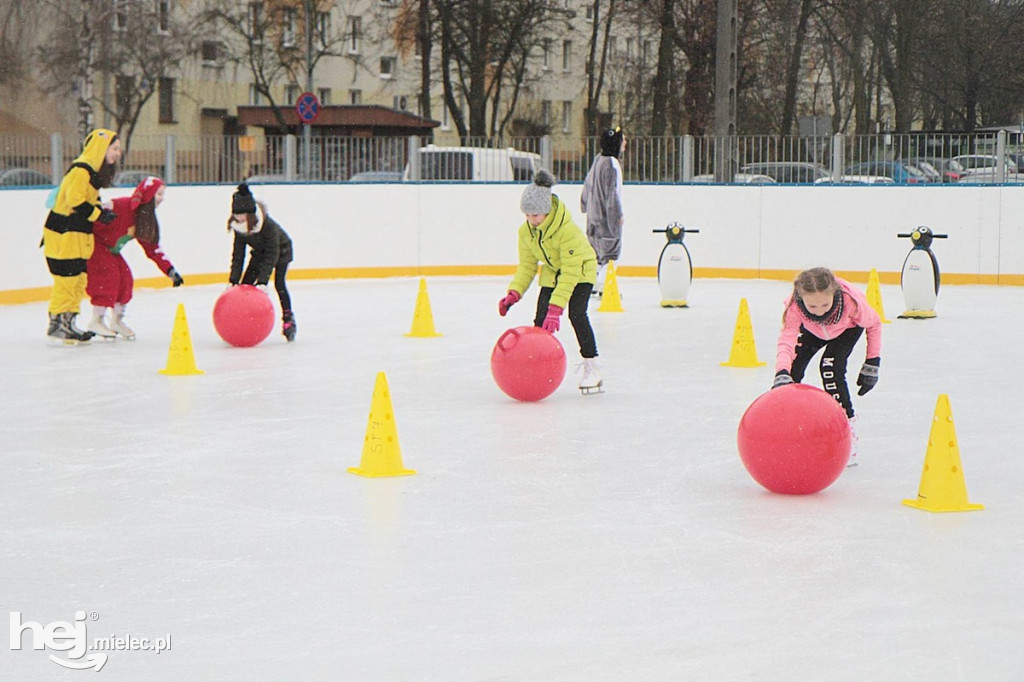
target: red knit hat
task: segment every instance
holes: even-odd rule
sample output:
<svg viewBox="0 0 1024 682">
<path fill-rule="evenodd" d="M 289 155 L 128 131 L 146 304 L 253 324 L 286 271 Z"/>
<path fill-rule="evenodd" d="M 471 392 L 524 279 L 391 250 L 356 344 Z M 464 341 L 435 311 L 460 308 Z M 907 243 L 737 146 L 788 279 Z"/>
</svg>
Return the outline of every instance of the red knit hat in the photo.
<svg viewBox="0 0 1024 682">
<path fill-rule="evenodd" d="M 148 176 L 138 184 L 133 193 L 131 199 L 131 204 L 133 211 L 141 205 L 153 201 L 158 190 L 166 184 L 160 178 L 153 176 Z"/>
</svg>

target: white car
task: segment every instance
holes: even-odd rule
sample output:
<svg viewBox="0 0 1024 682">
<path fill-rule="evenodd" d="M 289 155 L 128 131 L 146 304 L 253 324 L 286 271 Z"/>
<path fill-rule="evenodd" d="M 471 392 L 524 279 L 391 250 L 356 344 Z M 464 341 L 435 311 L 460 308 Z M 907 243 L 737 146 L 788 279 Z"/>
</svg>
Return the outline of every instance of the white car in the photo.
<svg viewBox="0 0 1024 682">
<path fill-rule="evenodd" d="M 968 176 L 975 173 L 996 173 L 999 166 L 999 162 L 998 157 L 994 155 L 972 154 L 956 156 L 951 160 L 958 162 L 965 170 L 965 174 Z M 1008 158 L 1004 158 L 1003 162 L 1003 166 L 1007 175 L 1017 173 L 1017 167 L 1015 163 Z"/>
<path fill-rule="evenodd" d="M 732 184 L 777 184 L 775 180 L 768 175 L 752 173 L 738 173 L 733 176 Z M 712 183 L 716 182 L 714 174 L 702 174 L 693 177 L 692 183 Z"/>
</svg>

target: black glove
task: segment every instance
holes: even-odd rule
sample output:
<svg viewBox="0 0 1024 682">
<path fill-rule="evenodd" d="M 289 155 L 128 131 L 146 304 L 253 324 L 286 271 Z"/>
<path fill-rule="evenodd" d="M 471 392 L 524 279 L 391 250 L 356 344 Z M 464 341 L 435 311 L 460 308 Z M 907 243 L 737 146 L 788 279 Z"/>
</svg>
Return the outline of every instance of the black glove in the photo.
<svg viewBox="0 0 1024 682">
<path fill-rule="evenodd" d="M 172 280 L 173 287 L 177 287 L 183 284 L 184 280 L 174 267 L 172 266 L 166 273 L 168 277 Z"/>
<path fill-rule="evenodd" d="M 879 374 L 880 358 L 868 358 L 862 366 L 857 382 L 857 385 L 861 387 L 858 392 L 858 396 L 863 396 L 868 392 L 877 384 Z"/>
<path fill-rule="evenodd" d="M 794 381 L 790 374 L 790 372 L 786 370 L 781 370 L 776 373 L 773 383 L 772 389 L 789 384 L 792 384 Z"/>
<path fill-rule="evenodd" d="M 112 210 L 106 209 L 101 209 L 101 213 L 97 220 L 97 221 L 105 224 L 109 224 L 116 218 L 116 214 Z"/>
</svg>

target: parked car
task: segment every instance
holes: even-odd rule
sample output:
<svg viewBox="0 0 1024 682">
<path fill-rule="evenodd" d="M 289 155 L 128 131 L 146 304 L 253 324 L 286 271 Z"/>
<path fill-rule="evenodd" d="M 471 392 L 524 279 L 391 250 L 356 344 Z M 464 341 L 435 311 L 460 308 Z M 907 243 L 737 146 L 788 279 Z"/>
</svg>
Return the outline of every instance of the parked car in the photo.
<svg viewBox="0 0 1024 682">
<path fill-rule="evenodd" d="M 126 187 L 134 187 L 147 178 L 156 175 L 146 170 L 131 169 L 121 171 L 115 175 L 113 182 L 113 186 Z"/>
<path fill-rule="evenodd" d="M 760 174 L 738 173 L 733 176 L 732 183 L 737 184 L 776 184 L 776 181 L 768 175 Z M 715 183 L 715 176 L 712 174 L 702 174 L 693 177 L 693 183 Z"/>
<path fill-rule="evenodd" d="M 995 169 L 994 169 L 983 169 L 968 173 L 959 181 L 959 184 L 999 184 L 1000 182 L 1008 184 L 1024 184 L 1024 173 L 1005 173 L 1001 182 Z"/>
<path fill-rule="evenodd" d="M 778 183 L 813 183 L 821 179 L 830 177 L 830 171 L 819 164 L 807 162 L 759 162 L 745 165 L 740 168 L 742 173 L 767 175 Z"/>
<path fill-rule="evenodd" d="M 953 157 L 953 160 L 958 162 L 965 170 L 967 174 L 979 172 L 990 173 L 995 173 L 999 167 L 1000 163 L 998 157 L 994 155 L 974 154 L 968 154 Z M 1001 162 L 1006 173 L 1017 173 L 1017 164 L 1008 158 L 1004 158 Z"/>
<path fill-rule="evenodd" d="M 831 178 L 819 180 L 814 184 L 893 184 L 892 178 L 884 176 L 866 175 L 843 175 L 837 183 L 835 183 Z"/>
<path fill-rule="evenodd" d="M 532 180 L 534 172 L 540 167 L 541 159 L 540 154 L 509 148 L 461 147 L 441 147 L 430 144 L 419 149 L 419 178 L 424 181 L 521 182 Z M 402 179 L 409 179 L 413 177 L 410 164 L 407 164 Z"/>
<path fill-rule="evenodd" d="M 364 171 L 353 175 L 349 178 L 349 182 L 401 182 L 403 178 L 403 172 L 399 171 Z"/>
<path fill-rule="evenodd" d="M 929 182 L 928 177 L 917 167 L 898 161 L 870 161 L 849 166 L 844 171 L 843 175 L 862 176 L 880 176 L 890 178 L 893 182 L 901 184 L 925 184 Z"/>
<path fill-rule="evenodd" d="M 52 186 L 52 180 L 48 174 L 33 169 L 25 168 L 11 168 L 0 172 L 0 186 L 19 186 L 23 187 L 32 186 Z"/>
<path fill-rule="evenodd" d="M 905 162 L 921 167 L 922 164 L 928 164 L 940 174 L 941 180 L 944 183 L 957 182 L 966 172 L 963 166 L 958 162 L 953 159 L 929 156 L 907 158 Z"/>
</svg>

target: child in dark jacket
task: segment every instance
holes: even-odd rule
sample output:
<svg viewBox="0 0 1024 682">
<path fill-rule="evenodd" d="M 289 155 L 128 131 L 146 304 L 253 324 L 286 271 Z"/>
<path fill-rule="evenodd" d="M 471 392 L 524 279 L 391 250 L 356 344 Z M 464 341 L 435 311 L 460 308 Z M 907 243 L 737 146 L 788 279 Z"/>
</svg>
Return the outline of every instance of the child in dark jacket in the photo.
<svg viewBox="0 0 1024 682">
<path fill-rule="evenodd" d="M 282 333 L 289 342 L 294 341 L 297 331 L 289 293 L 286 286 L 286 273 L 293 256 L 292 240 L 282 227 L 268 215 L 265 204 L 255 200 L 247 184 L 242 183 L 232 197 L 232 214 L 228 222 L 228 229 L 234 233 L 234 241 L 229 281 L 231 285 L 243 284 L 266 286 L 272 273 L 274 274 L 274 285 L 279 297 L 282 313 Z M 242 274 L 247 246 L 250 251 L 250 261 Z M 262 222 L 257 217 L 257 206 L 262 214 Z"/>
</svg>

